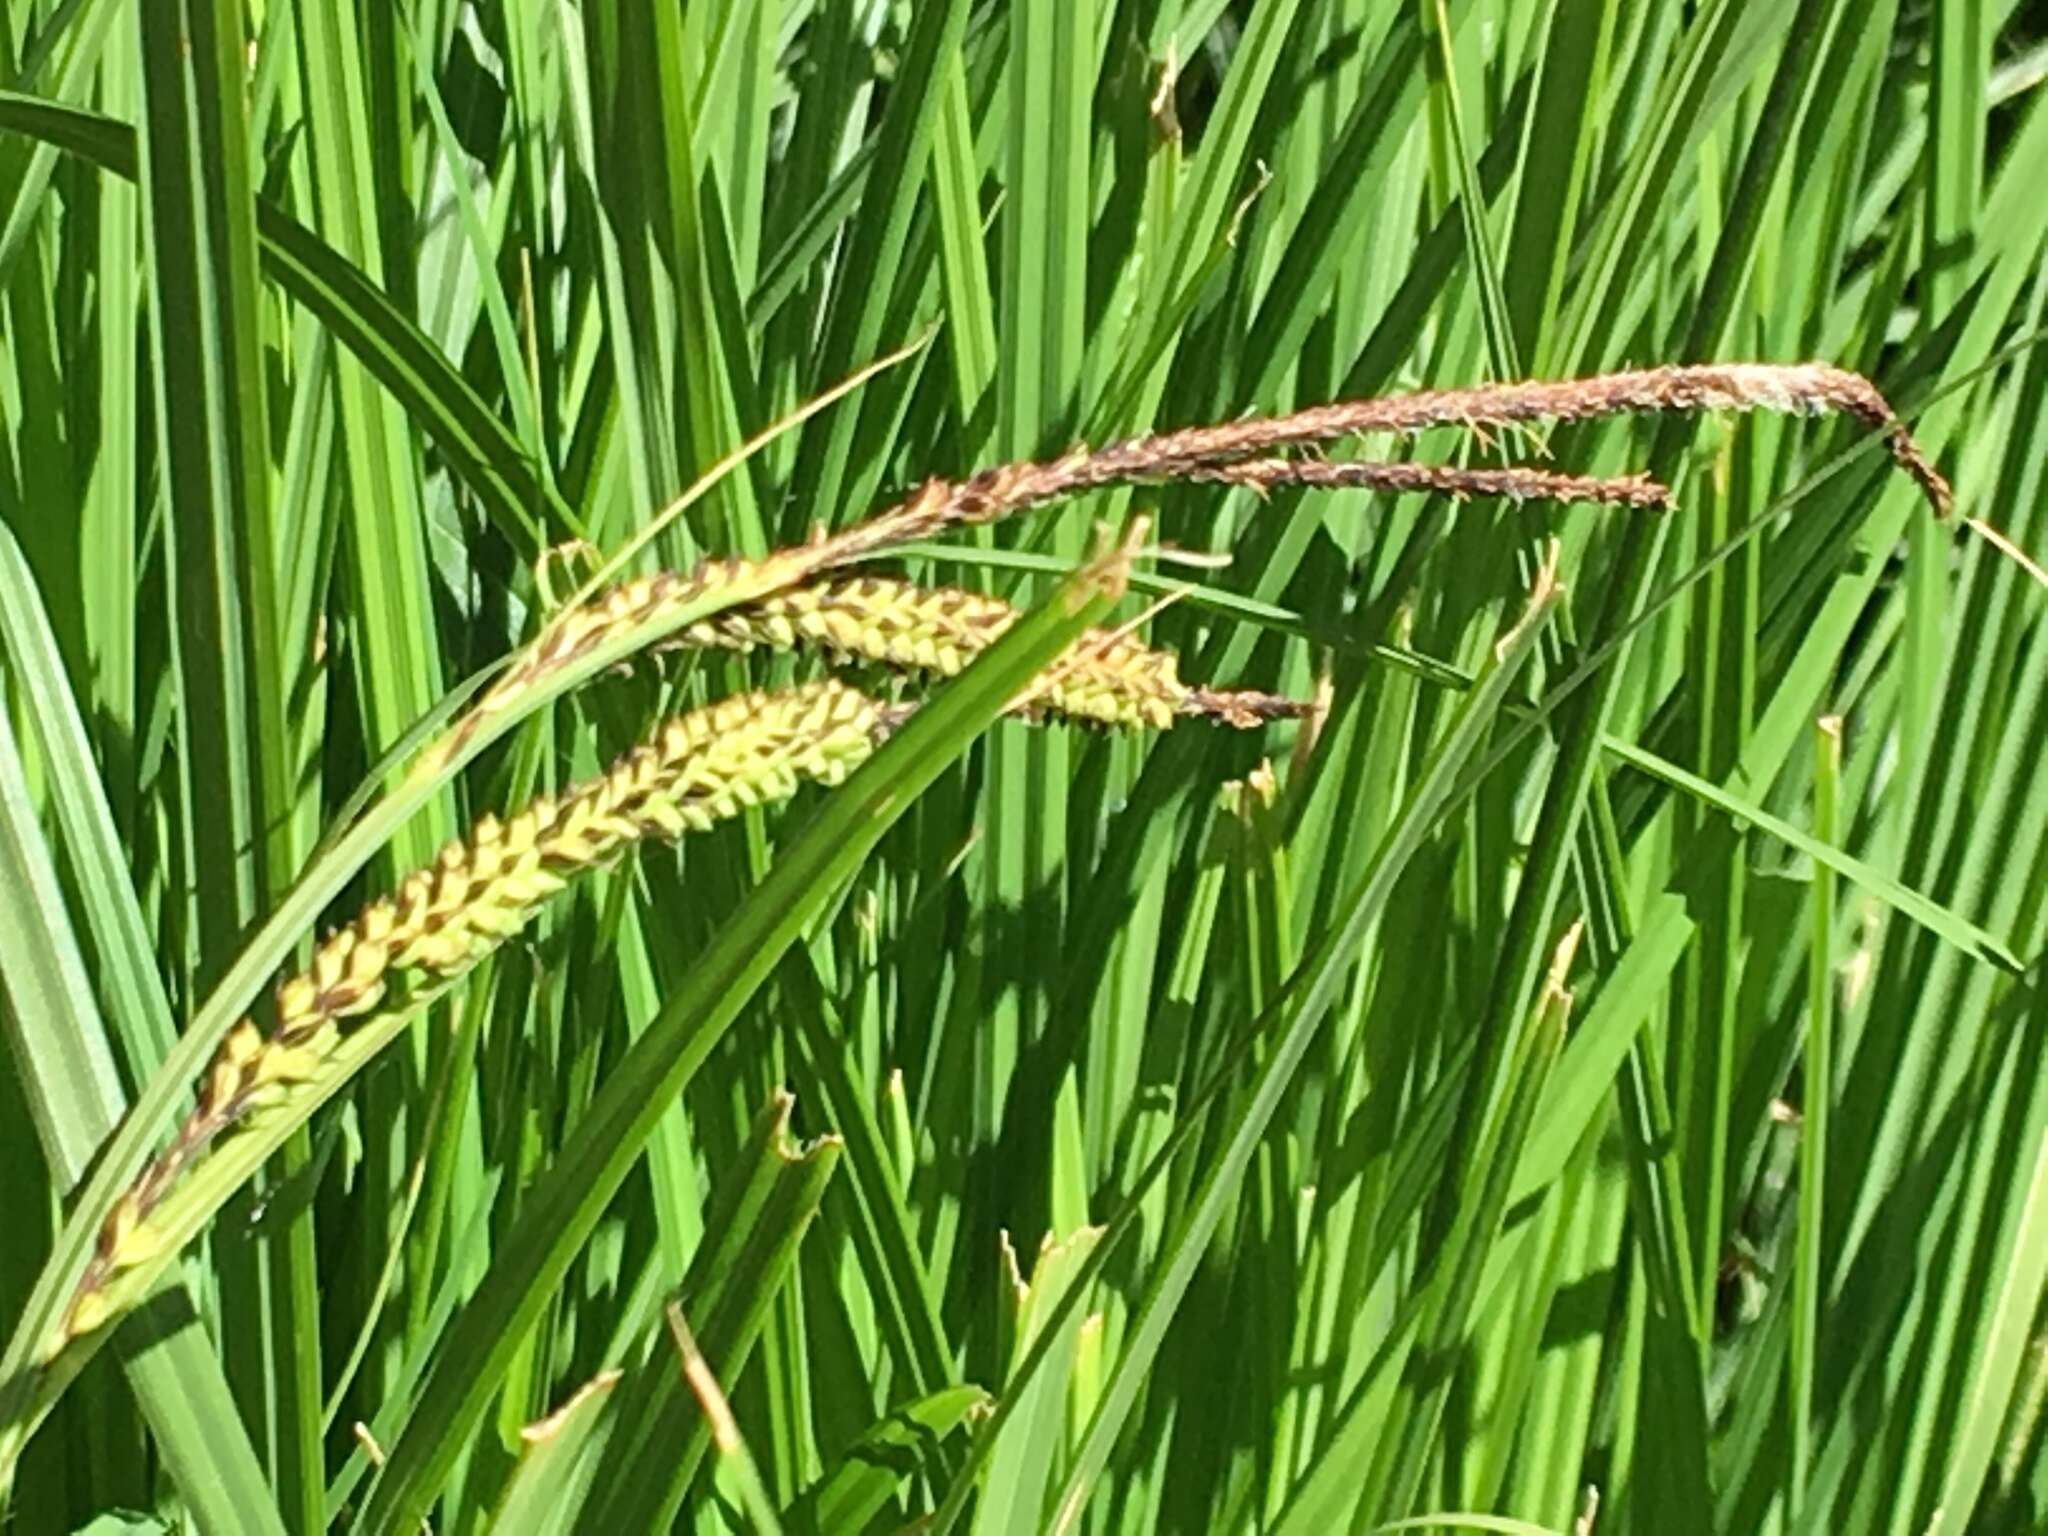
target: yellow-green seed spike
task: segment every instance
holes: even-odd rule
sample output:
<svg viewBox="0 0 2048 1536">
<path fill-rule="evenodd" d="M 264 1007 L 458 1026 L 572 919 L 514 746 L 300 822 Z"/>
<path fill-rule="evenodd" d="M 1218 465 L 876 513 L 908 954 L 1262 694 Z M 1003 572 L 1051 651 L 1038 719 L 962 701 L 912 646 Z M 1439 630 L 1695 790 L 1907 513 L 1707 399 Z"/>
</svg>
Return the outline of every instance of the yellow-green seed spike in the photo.
<svg viewBox="0 0 2048 1536">
<path fill-rule="evenodd" d="M 246 1020 L 227 1035 L 208 1070 L 196 1107 L 166 1149 L 149 1164 L 106 1221 L 65 1323 L 65 1339 L 89 1332 L 118 1315 L 105 1293 L 114 1278 L 164 1254 L 167 1239 L 149 1220 L 189 1165 L 220 1135 L 264 1117 L 301 1113 L 331 1086 L 324 1079 L 344 1038 L 405 1013 L 467 971 L 532 918 L 540 904 L 584 871 L 647 838 L 669 838 L 790 795 L 806 779 L 835 784 L 872 751 L 891 718 L 874 700 L 831 679 L 779 691 L 749 693 L 664 722 L 604 774 L 557 795 L 540 797 L 507 821 L 482 816 L 465 839 L 449 841 L 429 866 L 405 877 L 394 896 L 378 898 L 318 946 L 307 969 L 280 982 L 273 995 L 274 1030 L 267 1040 Z"/>
<path fill-rule="evenodd" d="M 865 575 L 793 589 L 688 626 L 667 648 L 688 645 L 744 650 L 788 650 L 807 643 L 842 658 L 866 660 L 903 670 L 951 677 L 1016 622 L 1017 612 L 1003 600 L 953 587 L 927 588 L 902 580 Z M 1243 727 L 1303 712 L 1300 704 L 1270 695 L 1192 688 L 1179 680 L 1175 655 L 1112 631 L 1094 631 L 1080 639 L 1017 707 L 1022 713 L 1055 715 L 1103 725 L 1165 729 L 1183 714 Z"/>
</svg>

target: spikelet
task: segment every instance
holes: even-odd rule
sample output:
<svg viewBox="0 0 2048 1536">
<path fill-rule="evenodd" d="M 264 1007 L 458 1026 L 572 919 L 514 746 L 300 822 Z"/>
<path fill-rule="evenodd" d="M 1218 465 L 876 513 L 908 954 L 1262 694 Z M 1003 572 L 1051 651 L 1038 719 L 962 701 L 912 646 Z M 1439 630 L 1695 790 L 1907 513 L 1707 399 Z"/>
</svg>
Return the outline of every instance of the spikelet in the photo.
<svg viewBox="0 0 2048 1536">
<path fill-rule="evenodd" d="M 795 583 L 819 567 L 820 555 L 813 547 L 792 547 L 755 560 L 710 558 L 687 571 L 665 570 L 616 582 L 553 614 L 530 644 L 520 650 L 480 699 L 413 763 L 412 775 L 433 777 L 464 756 L 491 722 L 531 702 L 535 692 L 562 681 L 564 675 L 610 646 L 617 660 L 656 641 L 691 612 L 756 598 Z"/>
<path fill-rule="evenodd" d="M 377 1014 L 416 1006 L 459 977 L 532 919 L 540 905 L 584 871 L 606 863 L 637 842 L 705 829 L 749 806 L 785 799 L 805 780 L 834 785 L 871 752 L 890 720 L 883 708 L 864 695 L 829 679 L 787 690 L 740 695 L 665 722 L 603 774 L 555 796 L 540 796 L 507 822 L 486 814 L 475 827 L 321 943 L 306 969 L 280 982 L 273 995 L 274 1028 L 267 1038 L 246 1018 L 229 1030 L 198 1089 L 197 1103 L 168 1147 L 148 1165 L 106 1219 L 64 1325 L 66 1339 L 94 1330 L 113 1315 L 104 1290 L 120 1273 L 162 1255 L 169 1240 L 149 1220 L 184 1171 L 220 1135 L 265 1114 L 289 1112 L 296 1088 L 316 1082 L 345 1035 Z"/>
<path fill-rule="evenodd" d="M 608 635 L 654 621 L 665 610 L 679 609 L 720 588 L 740 586 L 748 567 L 745 561 L 711 559 L 684 573 L 666 570 L 612 584 L 583 603 L 562 610 L 550 620 L 537 639 L 496 682 L 480 703 L 478 715 L 501 709 L 548 674 L 567 666 L 602 643 Z"/>
<path fill-rule="evenodd" d="M 817 646 L 835 657 L 863 659 L 902 670 L 951 677 L 1017 621 L 1017 611 L 1000 599 L 952 587 L 928 588 L 890 578 L 863 576 L 799 588 L 732 609 L 684 628 L 665 648 L 683 645 L 748 650 Z M 1177 676 L 1177 656 L 1113 631 L 1095 630 L 1084 636 L 1046 671 L 1018 707 L 1021 712 L 1053 714 L 1095 724 L 1163 729 L 1182 716 L 1198 716 L 1245 728 L 1304 712 L 1297 701 L 1257 692 L 1208 690 L 1188 686 Z"/>
</svg>

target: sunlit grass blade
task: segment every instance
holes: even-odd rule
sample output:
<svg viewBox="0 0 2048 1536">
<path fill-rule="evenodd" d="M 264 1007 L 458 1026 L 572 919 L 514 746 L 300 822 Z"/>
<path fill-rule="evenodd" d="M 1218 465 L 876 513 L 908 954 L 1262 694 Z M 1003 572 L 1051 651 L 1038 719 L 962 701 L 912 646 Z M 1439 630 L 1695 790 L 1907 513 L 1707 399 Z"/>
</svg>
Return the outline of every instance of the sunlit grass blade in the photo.
<svg viewBox="0 0 2048 1536">
<path fill-rule="evenodd" d="M 83 713 L 71 691 L 41 597 L 11 529 L 0 527 L 0 635 L 10 664 L 34 713 L 40 749 L 49 765 L 50 794 L 65 835 L 66 852 L 76 868 L 87 930 L 100 961 L 97 972 L 110 1016 L 109 1024 L 132 1074 L 145 1077 L 172 1047 L 175 1027 L 143 915 L 136 902 L 108 796 L 95 763 Z"/>
<path fill-rule="evenodd" d="M 663 1339 L 629 1373 L 618 1396 L 593 1472 L 594 1484 L 582 1519 L 598 1529 L 657 1529 L 673 1525 L 707 1453 L 740 1483 L 749 1516 L 775 1524 L 775 1512 L 726 1396 L 740 1378 L 773 1305 L 794 1272 L 796 1257 L 840 1162 L 841 1146 L 833 1138 L 800 1147 L 789 1135 L 791 1095 L 778 1089 L 758 1116 L 730 1171 L 710 1193 L 706 1237 L 680 1287 L 662 1308 Z"/>
<path fill-rule="evenodd" d="M 598 1420 L 608 1407 L 621 1373 L 611 1369 L 594 1378 L 546 1419 L 525 1426 L 521 1459 L 506 1484 L 489 1529 L 509 1533 L 548 1529 L 552 1523 L 581 1506 L 590 1473 L 578 1465 Z"/>
<path fill-rule="evenodd" d="M 514 546 L 531 557 L 542 547 L 544 529 L 564 538 L 579 535 L 581 524 L 559 500 L 550 501 L 533 468 L 511 433 L 413 320 L 405 316 L 362 270 L 290 216 L 263 202 L 256 207 L 264 259 L 281 286 L 323 321 L 463 471 Z M 41 137 L 115 174 L 133 179 L 137 171 L 133 129 L 92 113 L 9 92 L 0 92 L 0 126 Z M 546 506 L 548 521 L 535 517 L 536 506 Z"/>
<path fill-rule="evenodd" d="M 7 910 L 0 910 L 0 975 L 4 975 L 9 1052 L 41 1132 L 45 1157 L 68 1188 L 82 1177 L 98 1144 L 120 1114 L 125 1099 L 27 790 L 11 730 L 0 716 L 0 887 Z M 127 1374 L 166 1451 L 188 1483 L 192 1509 L 217 1530 L 265 1533 L 284 1530 L 212 1347 L 181 1289 L 163 1315 L 142 1320 L 126 1341 Z M 43 1412 L 75 1371 L 67 1370 L 42 1382 L 0 1378 L 0 1396 L 22 1401 L 41 1388 Z M 0 1503 L 11 1499 L 16 1448 L 8 1447 L 0 1465 Z"/>
</svg>

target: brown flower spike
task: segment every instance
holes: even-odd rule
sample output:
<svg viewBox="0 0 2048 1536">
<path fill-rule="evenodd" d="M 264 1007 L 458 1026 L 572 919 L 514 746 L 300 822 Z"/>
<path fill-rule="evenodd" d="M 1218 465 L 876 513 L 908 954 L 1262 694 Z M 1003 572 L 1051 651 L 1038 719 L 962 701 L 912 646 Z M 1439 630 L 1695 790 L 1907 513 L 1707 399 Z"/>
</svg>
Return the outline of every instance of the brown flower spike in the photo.
<svg viewBox="0 0 2048 1536">
<path fill-rule="evenodd" d="M 1828 364 L 1729 364 L 1654 368 L 1566 381 L 1528 381 L 1419 392 L 1317 406 L 1290 413 L 1134 437 L 1097 449 L 1079 446 L 1054 460 L 1001 465 L 959 481 L 930 480 L 899 504 L 834 538 L 831 564 L 960 526 L 983 524 L 1049 501 L 1116 484 L 1234 478 L 1230 467 L 1277 452 L 1373 433 L 1405 435 L 1440 426 L 1479 428 L 1547 420 L 1569 422 L 1642 414 L 1764 410 L 1798 414 L 1839 413 L 1881 433 L 1895 462 L 1920 486 L 1939 516 L 1951 510 L 1952 491 L 1870 381 Z M 1527 479 L 1528 494 L 1657 505 L 1665 500 L 1640 480 L 1602 481 L 1559 475 L 1545 491 Z M 1350 470 L 1359 485 L 1387 471 L 1421 477 L 1402 488 L 1434 488 L 1457 494 L 1519 494 L 1504 484 L 1491 490 L 1445 466 L 1379 466 Z M 1236 476 L 1263 475 L 1266 484 L 1313 484 L 1323 472 L 1304 461 L 1277 459 L 1259 471 L 1237 470 Z M 1536 477 L 1540 472 L 1522 469 L 1488 473 Z"/>
</svg>

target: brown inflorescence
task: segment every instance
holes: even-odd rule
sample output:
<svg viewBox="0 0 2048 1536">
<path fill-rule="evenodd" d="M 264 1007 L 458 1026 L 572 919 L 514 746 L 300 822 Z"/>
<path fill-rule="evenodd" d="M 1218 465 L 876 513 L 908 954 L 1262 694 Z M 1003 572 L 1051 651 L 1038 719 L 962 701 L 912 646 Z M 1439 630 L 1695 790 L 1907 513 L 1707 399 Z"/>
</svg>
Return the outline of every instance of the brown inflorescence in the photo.
<svg viewBox="0 0 2048 1536">
<path fill-rule="evenodd" d="M 895 506 L 834 538 L 831 563 L 841 563 L 902 542 L 932 537 L 950 528 L 989 522 L 1055 499 L 1121 484 L 1227 478 L 1218 468 L 1296 448 L 1378 432 L 1404 435 L 1442 426 L 1479 428 L 1537 421 L 1580 421 L 1644 413 L 1768 410 L 1802 414 L 1843 413 L 1882 434 L 1896 463 L 1920 486 L 1939 515 L 1948 514 L 1952 491 L 1876 388 L 1862 376 L 1821 363 L 1676 366 L 1623 372 L 1577 380 L 1512 382 L 1332 403 L 1285 414 L 1137 436 L 1096 449 L 1077 447 L 1054 459 L 997 466 L 959 481 L 929 480 Z M 1585 490 L 1605 483 L 1568 477 L 1543 494 L 1567 494 L 1566 479 Z M 1308 476 L 1342 471 L 1300 471 L 1287 476 L 1295 483 L 1308 483 Z M 1468 494 L 1488 494 L 1476 482 L 1465 483 Z"/>
</svg>

